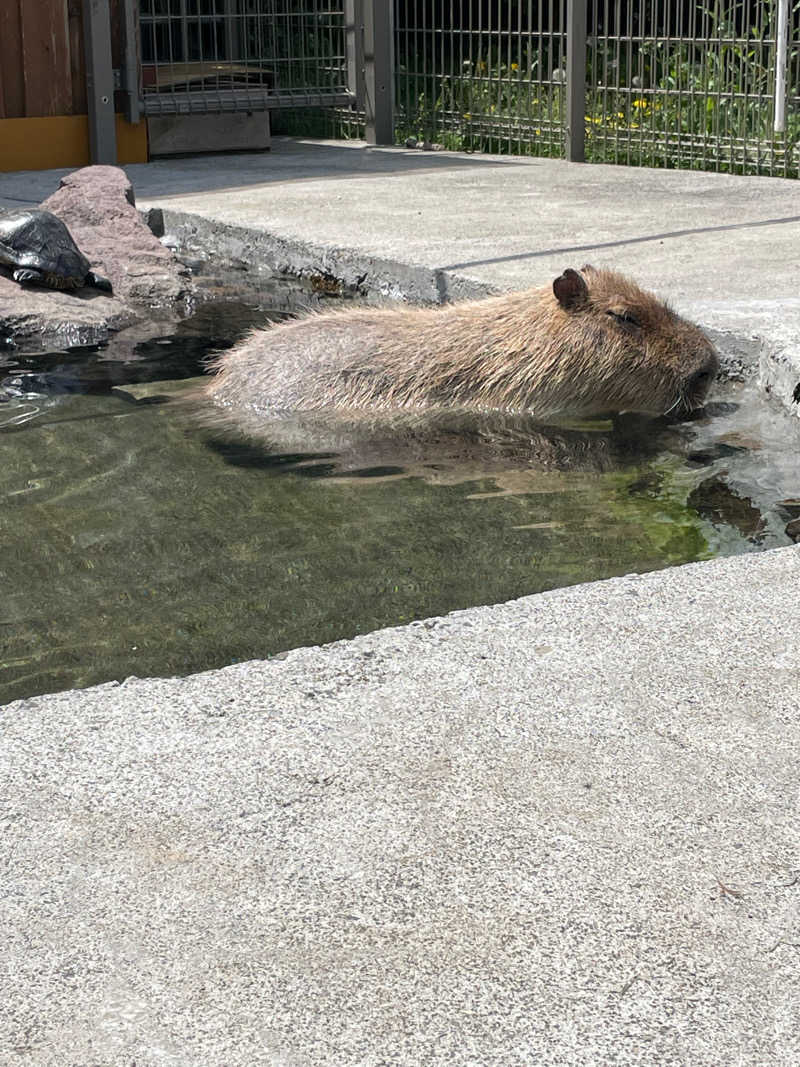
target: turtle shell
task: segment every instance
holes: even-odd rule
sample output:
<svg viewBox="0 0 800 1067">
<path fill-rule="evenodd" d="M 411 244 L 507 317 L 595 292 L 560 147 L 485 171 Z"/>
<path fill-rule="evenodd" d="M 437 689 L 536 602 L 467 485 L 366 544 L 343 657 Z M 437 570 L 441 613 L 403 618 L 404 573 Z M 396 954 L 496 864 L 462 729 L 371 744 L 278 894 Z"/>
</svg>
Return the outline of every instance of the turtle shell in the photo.
<svg viewBox="0 0 800 1067">
<path fill-rule="evenodd" d="M 44 273 L 49 284 L 57 288 L 77 287 L 83 285 L 90 267 L 88 259 L 81 253 L 64 222 L 51 212 L 35 209 L 20 209 L 0 212 L 0 263 L 13 269 L 22 268 L 33 268 Z"/>
</svg>

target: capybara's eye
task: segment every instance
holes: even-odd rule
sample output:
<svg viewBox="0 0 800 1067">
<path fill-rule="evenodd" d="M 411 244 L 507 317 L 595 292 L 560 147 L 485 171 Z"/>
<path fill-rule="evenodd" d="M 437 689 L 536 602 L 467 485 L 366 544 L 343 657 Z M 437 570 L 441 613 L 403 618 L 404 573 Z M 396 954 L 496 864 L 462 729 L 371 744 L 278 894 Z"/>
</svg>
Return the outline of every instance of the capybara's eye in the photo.
<svg viewBox="0 0 800 1067">
<path fill-rule="evenodd" d="M 616 321 L 625 326 L 637 328 L 641 328 L 640 322 L 628 310 L 622 310 L 608 309 L 607 314 L 614 318 Z"/>
</svg>

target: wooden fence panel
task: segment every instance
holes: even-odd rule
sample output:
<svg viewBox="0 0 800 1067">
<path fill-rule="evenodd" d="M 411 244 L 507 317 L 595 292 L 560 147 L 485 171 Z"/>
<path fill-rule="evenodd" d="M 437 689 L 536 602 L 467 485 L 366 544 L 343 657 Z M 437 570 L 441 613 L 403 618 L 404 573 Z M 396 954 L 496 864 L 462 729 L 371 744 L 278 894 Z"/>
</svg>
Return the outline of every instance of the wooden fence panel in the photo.
<svg viewBox="0 0 800 1067">
<path fill-rule="evenodd" d="M 83 9 L 81 0 L 68 0 L 67 9 L 72 97 L 72 114 L 85 114 L 88 110 L 85 59 L 83 41 Z"/>
<path fill-rule="evenodd" d="M 25 99 L 21 47 L 20 9 L 18 0 L 3 0 L 0 4 L 0 118 L 25 116 Z"/>
<path fill-rule="evenodd" d="M 22 62 L 25 91 L 25 115 L 29 117 L 72 114 L 72 78 L 66 0 L 39 0 L 34 4 L 22 0 L 20 14 L 21 18 Z"/>
</svg>

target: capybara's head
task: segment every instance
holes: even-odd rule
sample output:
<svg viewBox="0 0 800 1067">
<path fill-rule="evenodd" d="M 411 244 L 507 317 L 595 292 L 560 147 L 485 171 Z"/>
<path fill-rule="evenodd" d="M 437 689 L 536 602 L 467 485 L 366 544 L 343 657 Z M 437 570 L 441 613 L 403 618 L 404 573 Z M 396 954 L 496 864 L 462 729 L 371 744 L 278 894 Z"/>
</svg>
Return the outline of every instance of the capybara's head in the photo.
<svg viewBox="0 0 800 1067">
<path fill-rule="evenodd" d="M 689 411 L 701 407 L 720 364 L 714 347 L 699 328 L 681 318 L 666 304 L 616 272 L 584 265 L 580 272 L 569 269 L 553 281 L 553 292 L 564 317 L 561 322 L 568 333 L 575 332 L 575 343 L 591 360 L 591 370 L 587 369 L 599 401 L 603 395 L 602 380 L 608 379 L 608 393 L 618 411 L 626 409 L 657 414 Z"/>
</svg>

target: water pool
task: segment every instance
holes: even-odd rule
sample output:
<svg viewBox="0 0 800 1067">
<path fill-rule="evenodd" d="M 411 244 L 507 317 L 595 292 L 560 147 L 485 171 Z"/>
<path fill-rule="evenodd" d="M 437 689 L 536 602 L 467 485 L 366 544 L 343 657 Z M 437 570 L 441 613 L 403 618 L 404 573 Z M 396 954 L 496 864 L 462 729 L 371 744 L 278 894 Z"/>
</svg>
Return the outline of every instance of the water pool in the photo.
<svg viewBox="0 0 800 1067">
<path fill-rule="evenodd" d="M 511 446 L 447 432 L 406 448 L 373 442 L 348 456 L 320 447 L 274 449 L 195 426 L 167 398 L 200 373 L 204 356 L 285 310 L 286 300 L 274 291 L 260 302 L 227 300 L 204 305 L 173 332 L 143 339 L 122 334 L 103 347 L 47 353 L 0 352 L 0 424 L 2 523 L 0 638 L 0 703 L 28 695 L 134 676 L 183 674 L 342 638 L 372 629 L 577 582 L 787 544 L 784 523 L 800 511 L 798 473 L 800 423 L 769 407 L 753 386 L 730 382 L 717 386 L 705 417 L 671 425 L 644 420 L 560 427 L 532 461 L 517 436 Z"/>
</svg>

